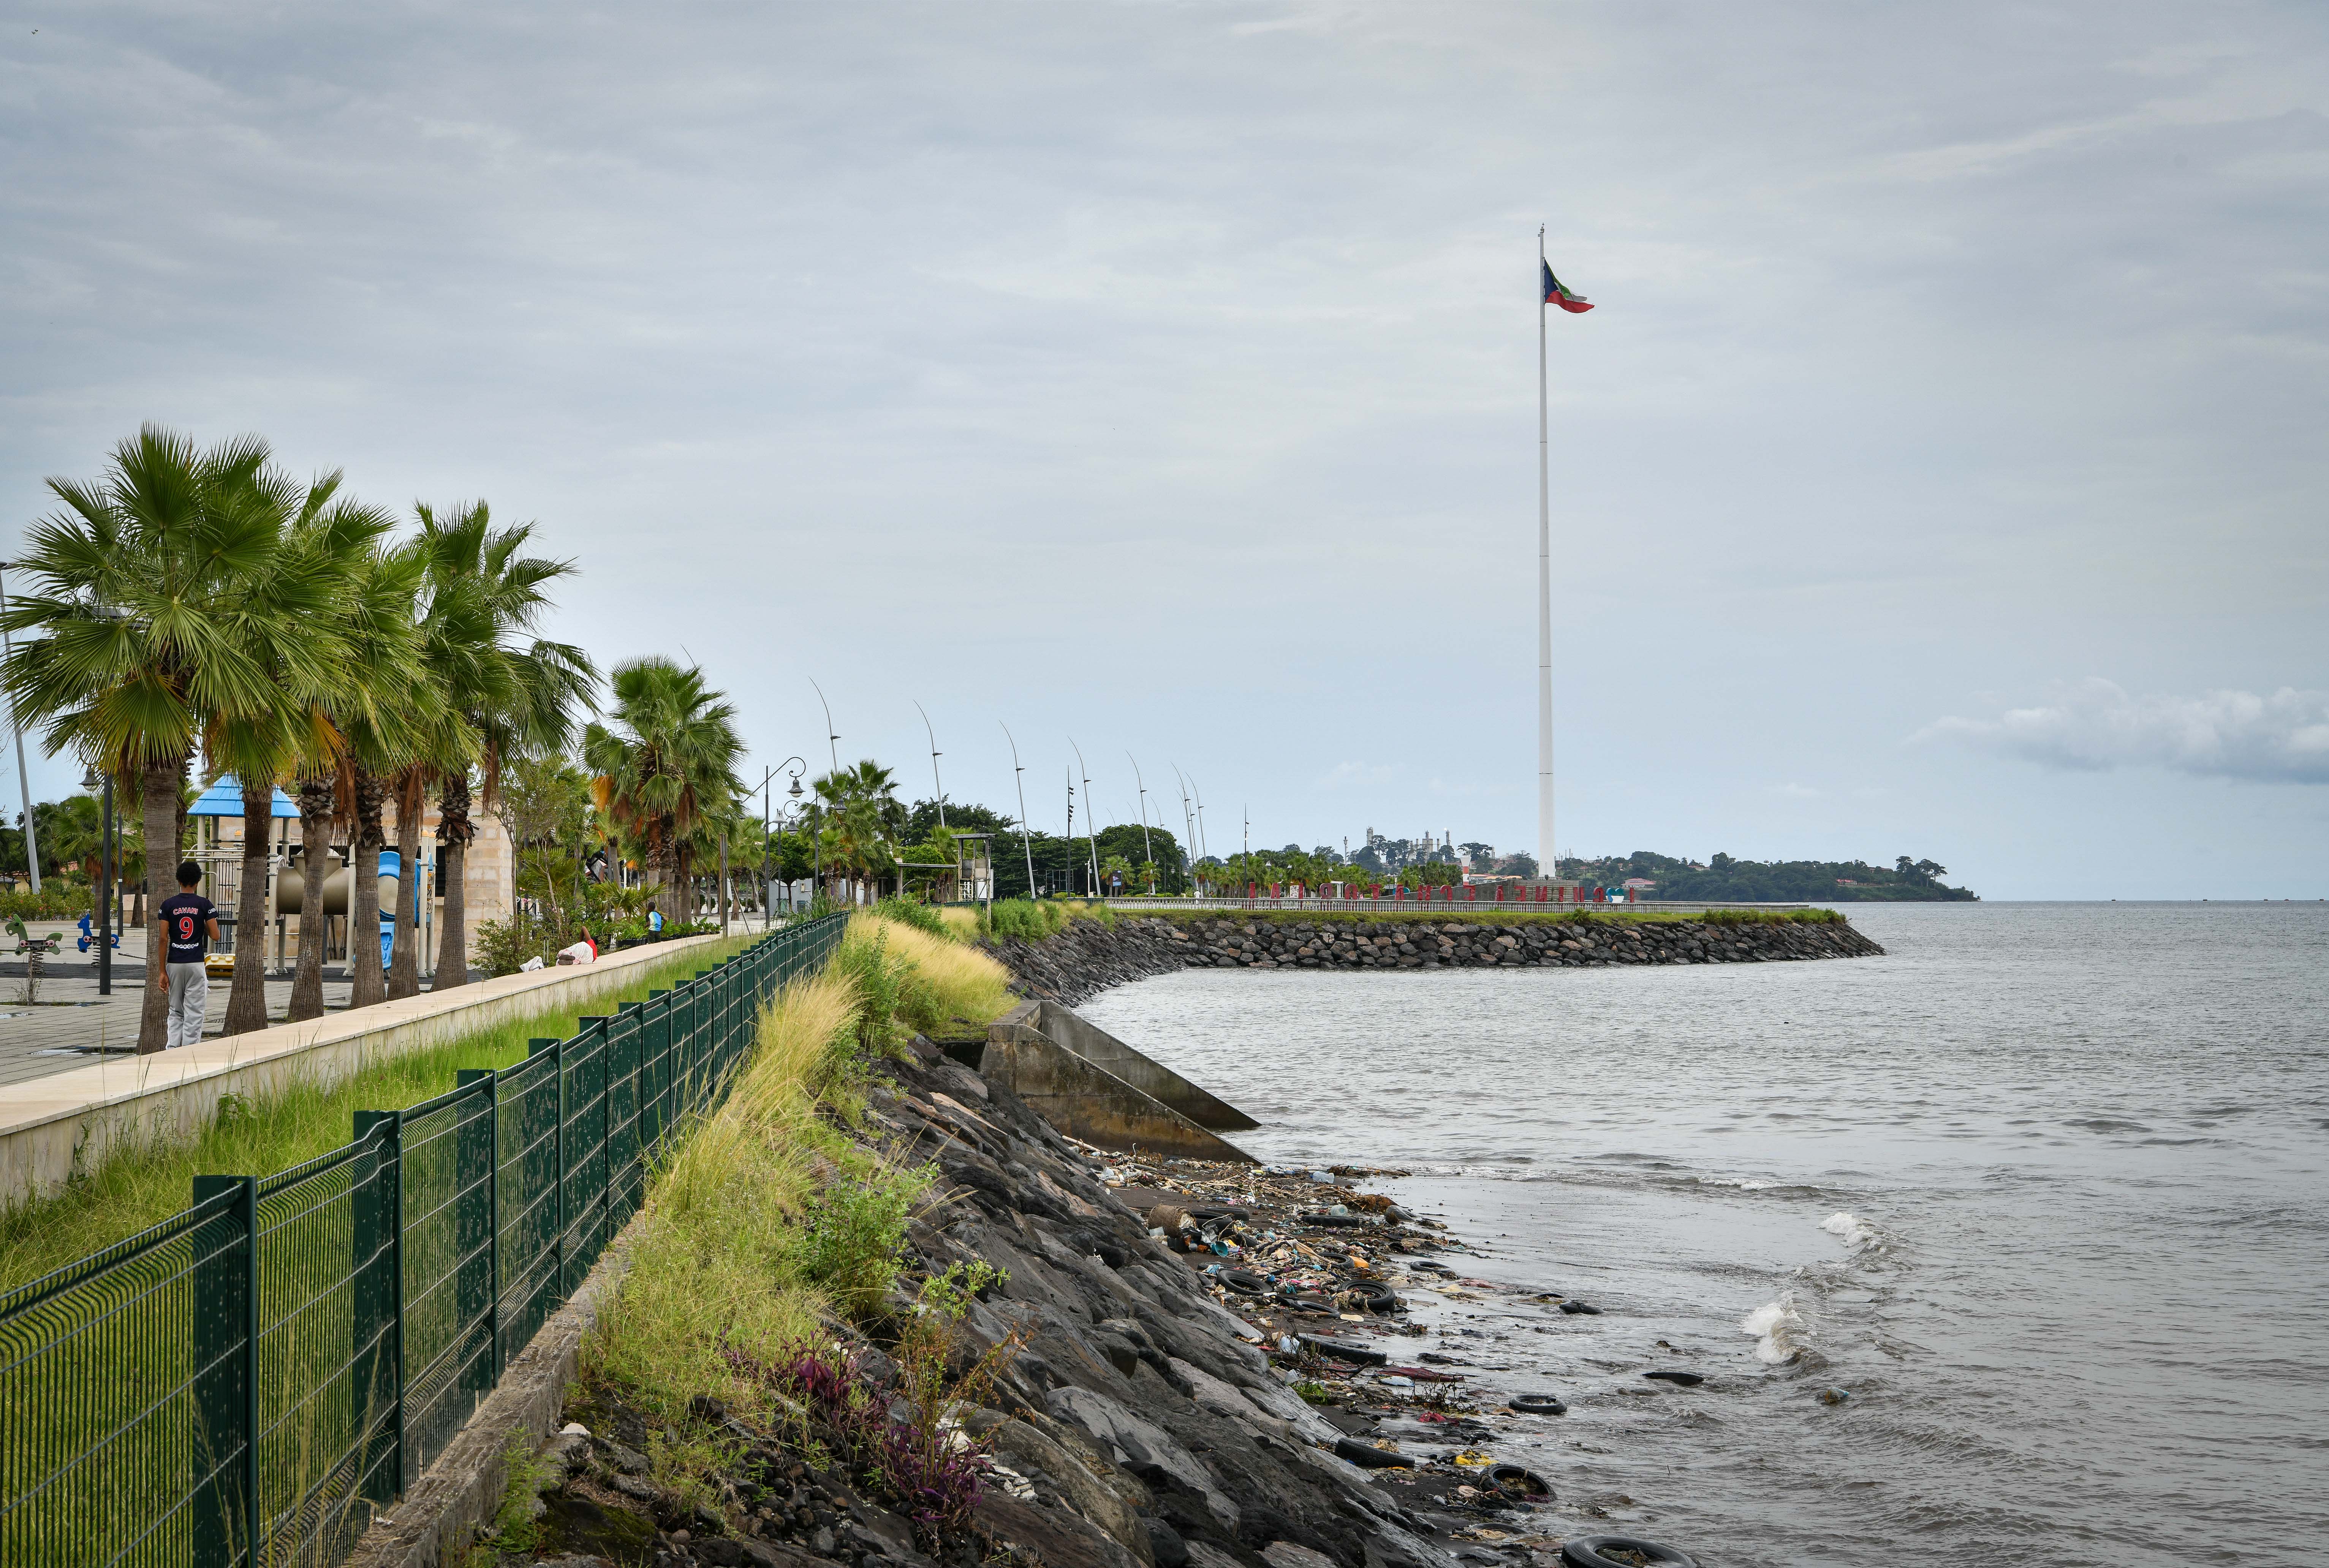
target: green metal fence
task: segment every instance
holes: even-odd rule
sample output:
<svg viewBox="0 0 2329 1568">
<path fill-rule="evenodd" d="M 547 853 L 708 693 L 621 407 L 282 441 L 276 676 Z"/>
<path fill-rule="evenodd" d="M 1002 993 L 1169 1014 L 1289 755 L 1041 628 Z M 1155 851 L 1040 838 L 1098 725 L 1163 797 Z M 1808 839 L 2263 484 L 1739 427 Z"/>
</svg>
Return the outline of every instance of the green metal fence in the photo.
<svg viewBox="0 0 2329 1568">
<path fill-rule="evenodd" d="M 570 1039 L 533 1041 L 528 1060 L 506 1070 L 463 1072 L 452 1092 L 403 1111 L 358 1112 L 349 1145 L 275 1176 L 196 1178 L 191 1207 L 160 1225 L 0 1298 L 0 1563 L 229 1568 L 334 1564 L 445 1447 L 552 1311 L 570 1296 L 642 1199 L 651 1164 L 684 1119 L 718 1103 L 748 1050 L 759 1007 L 784 982 L 821 965 L 842 938 L 847 916 L 836 915 L 781 929 L 694 980 L 582 1024 Z"/>
</svg>

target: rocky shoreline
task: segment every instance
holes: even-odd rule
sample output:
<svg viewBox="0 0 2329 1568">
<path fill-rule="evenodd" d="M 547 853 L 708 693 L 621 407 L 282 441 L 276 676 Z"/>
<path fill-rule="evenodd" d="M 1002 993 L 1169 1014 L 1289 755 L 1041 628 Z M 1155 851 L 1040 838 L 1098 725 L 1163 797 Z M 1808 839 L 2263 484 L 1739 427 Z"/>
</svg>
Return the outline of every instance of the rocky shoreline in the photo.
<svg viewBox="0 0 2329 1568">
<path fill-rule="evenodd" d="M 1844 921 L 1813 922 L 1781 919 L 1652 921 L 1591 915 L 1469 922 L 1421 916 L 1284 919 L 1241 910 L 1174 917 L 1119 915 L 1110 924 L 1080 918 L 1041 943 L 1007 939 L 986 944 L 1029 993 L 1073 1006 L 1119 984 L 1192 967 L 1370 970 L 1503 967 L 1604 967 L 1613 965 L 1808 961 L 1878 955 L 1885 950 Z"/>
<path fill-rule="evenodd" d="M 959 1460 L 956 1513 L 884 1490 L 882 1470 L 847 1462 L 848 1446 L 805 1391 L 800 1421 L 778 1431 L 748 1425 L 708 1395 L 674 1426 L 645 1418 L 603 1382 L 573 1390 L 564 1431 L 537 1463 L 539 1502 L 516 1552 L 504 1530 L 499 1563 L 879 1568 L 971 1568 L 979 1563 L 1089 1568 L 1456 1568 L 1458 1563 L 1548 1565 L 1561 1544 L 1531 1521 L 1552 1497 L 1541 1478 L 1484 1452 L 1494 1418 L 1514 1417 L 1504 1393 L 1467 1395 L 1462 1374 L 1406 1362 L 1443 1362 L 1402 1319 L 1401 1282 L 1453 1277 L 1434 1256 L 1463 1244 L 1335 1174 L 1132 1162 L 1066 1140 L 1012 1095 L 918 1038 L 910 1059 L 876 1067 L 859 1136 L 891 1160 L 935 1166 L 939 1196 L 908 1225 L 903 1281 L 879 1321 L 831 1324 L 832 1364 L 871 1392 L 860 1404 L 903 1432 L 912 1382 L 900 1338 L 917 1310 L 913 1282 L 993 1270 L 965 1309 L 948 1362 L 957 1390 L 946 1427 Z M 712 1443 L 728 1451 L 713 1496 L 670 1485 L 653 1457 Z"/>
</svg>

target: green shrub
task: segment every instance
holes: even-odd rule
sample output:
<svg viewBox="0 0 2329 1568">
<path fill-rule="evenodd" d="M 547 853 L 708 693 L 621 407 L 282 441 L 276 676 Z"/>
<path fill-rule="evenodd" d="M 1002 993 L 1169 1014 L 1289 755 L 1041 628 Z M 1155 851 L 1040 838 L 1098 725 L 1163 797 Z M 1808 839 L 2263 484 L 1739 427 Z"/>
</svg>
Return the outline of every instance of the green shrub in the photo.
<svg viewBox="0 0 2329 1568">
<path fill-rule="evenodd" d="M 842 1311 L 855 1318 L 877 1310 L 897 1279 L 909 1214 L 933 1185 L 934 1166 L 910 1169 L 882 1167 L 834 1179 L 812 1203 L 800 1231 L 795 1266 L 800 1281 L 823 1290 Z"/>
<path fill-rule="evenodd" d="M 45 876 L 42 891 L 36 896 L 29 890 L 0 889 L 0 921 L 10 917 L 30 920 L 71 920 L 93 912 L 92 894 L 87 884 L 77 884 Z"/>
<path fill-rule="evenodd" d="M 927 905 L 893 897 L 882 898 L 873 907 L 875 913 L 886 918 L 910 925 L 935 936 L 947 937 L 952 934 L 937 910 Z"/>
<path fill-rule="evenodd" d="M 1045 940 L 1063 928 L 1068 919 L 1066 909 L 1057 904 L 1014 897 L 992 904 L 986 924 L 987 934 L 996 939 L 1014 939 L 1031 942 Z"/>
<path fill-rule="evenodd" d="M 834 971 L 856 989 L 863 1003 L 859 1027 L 859 1046 L 868 1051 L 886 1051 L 906 1034 L 935 1030 L 946 1023 L 947 1012 L 937 989 L 925 979 L 910 958 L 891 948 L 886 930 L 876 923 L 869 937 L 863 928 L 853 929 L 834 956 Z"/>
</svg>

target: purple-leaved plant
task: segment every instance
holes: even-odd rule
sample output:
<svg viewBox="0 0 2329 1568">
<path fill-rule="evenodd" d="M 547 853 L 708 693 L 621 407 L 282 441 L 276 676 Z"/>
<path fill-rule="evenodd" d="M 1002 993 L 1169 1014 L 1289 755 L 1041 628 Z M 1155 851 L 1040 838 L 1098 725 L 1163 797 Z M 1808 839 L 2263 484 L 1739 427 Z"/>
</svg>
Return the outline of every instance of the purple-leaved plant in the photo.
<svg viewBox="0 0 2329 1568">
<path fill-rule="evenodd" d="M 927 1544 L 936 1545 L 944 1535 L 966 1530 L 983 1494 L 987 1456 L 978 1445 L 957 1446 L 958 1438 L 937 1427 L 934 1412 L 923 1422 L 892 1421 L 886 1404 L 870 1386 L 857 1355 L 836 1347 L 826 1350 L 804 1341 L 791 1346 L 771 1364 L 763 1364 L 732 1347 L 724 1354 L 731 1370 L 801 1402 L 846 1468 L 906 1516 Z"/>
</svg>

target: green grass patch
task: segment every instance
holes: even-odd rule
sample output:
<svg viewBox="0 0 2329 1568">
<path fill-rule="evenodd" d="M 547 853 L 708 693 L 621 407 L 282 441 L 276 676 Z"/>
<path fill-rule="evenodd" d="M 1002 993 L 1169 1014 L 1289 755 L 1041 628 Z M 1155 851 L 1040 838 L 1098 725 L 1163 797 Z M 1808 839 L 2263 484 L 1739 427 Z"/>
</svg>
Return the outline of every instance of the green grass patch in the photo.
<svg viewBox="0 0 2329 1568">
<path fill-rule="evenodd" d="M 758 937 L 736 936 L 643 968 L 628 984 L 572 1009 L 552 1009 L 431 1047 L 382 1058 L 326 1086 L 303 1082 L 261 1096 L 225 1096 L 213 1121 L 191 1141 L 158 1141 L 117 1149 L 91 1171 L 78 1172 L 61 1194 L 19 1201 L 0 1211 L 0 1292 L 30 1282 L 170 1217 L 190 1205 L 193 1177 L 205 1174 L 273 1174 L 349 1143 L 354 1111 L 402 1109 L 446 1093 L 462 1069 L 505 1067 L 524 1060 L 533 1038 L 570 1038 L 580 1016 L 608 1016 L 622 1002 L 645 1000 L 650 991 L 668 989 L 720 962 Z"/>
</svg>

